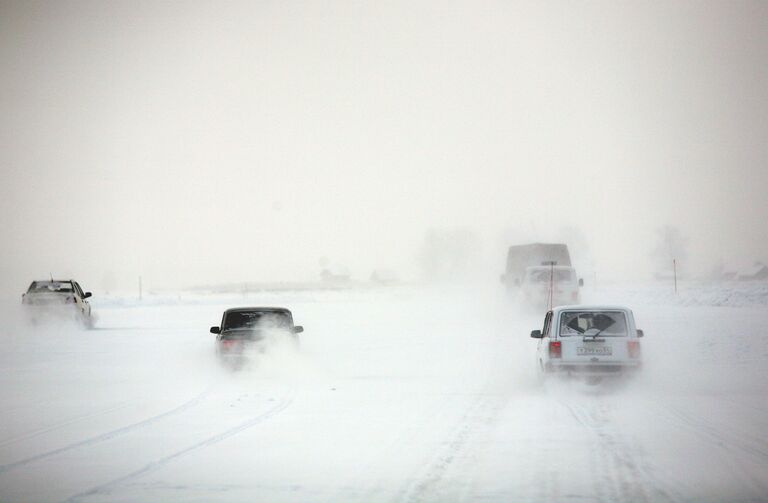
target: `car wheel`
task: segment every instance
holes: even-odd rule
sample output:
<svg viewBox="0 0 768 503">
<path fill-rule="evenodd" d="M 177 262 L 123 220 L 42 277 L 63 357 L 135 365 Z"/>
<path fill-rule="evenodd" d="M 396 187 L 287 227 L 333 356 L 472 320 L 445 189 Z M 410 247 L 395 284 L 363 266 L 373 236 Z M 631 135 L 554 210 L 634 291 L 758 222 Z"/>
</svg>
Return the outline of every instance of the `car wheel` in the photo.
<svg viewBox="0 0 768 503">
<path fill-rule="evenodd" d="M 547 372 L 542 361 L 543 360 L 538 360 L 537 371 L 537 380 L 538 384 L 542 386 L 546 383 L 548 376 Z"/>
</svg>

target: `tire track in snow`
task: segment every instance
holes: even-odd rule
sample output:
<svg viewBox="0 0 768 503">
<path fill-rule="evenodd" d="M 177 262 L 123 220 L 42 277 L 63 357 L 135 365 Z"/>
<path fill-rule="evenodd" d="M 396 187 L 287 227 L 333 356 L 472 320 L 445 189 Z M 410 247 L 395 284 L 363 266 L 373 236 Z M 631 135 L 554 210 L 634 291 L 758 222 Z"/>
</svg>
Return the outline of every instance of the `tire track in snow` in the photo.
<svg viewBox="0 0 768 503">
<path fill-rule="evenodd" d="M 662 483 L 652 472 L 649 467 L 642 463 L 635 454 L 641 454 L 642 448 L 629 442 L 612 426 L 613 422 L 605 405 L 598 405 L 589 408 L 582 404 L 573 405 L 561 400 L 561 405 L 565 407 L 574 419 L 592 435 L 597 441 L 590 453 L 595 475 L 600 478 L 594 478 L 595 497 L 602 501 L 677 501 L 681 498 L 664 489 Z M 647 489 L 643 479 L 654 483 Z"/>
<path fill-rule="evenodd" d="M 702 417 L 694 416 L 676 406 L 669 406 L 665 409 L 676 418 L 676 422 L 680 425 L 712 441 L 727 450 L 736 450 L 749 454 L 758 460 L 765 463 L 768 462 L 768 442 L 757 436 L 747 436 L 742 432 L 738 432 L 725 430 L 706 419 Z"/>
<path fill-rule="evenodd" d="M 1 447 L 41 435 L 68 425 L 107 414 L 128 407 L 130 403 L 122 403 L 97 412 L 80 415 L 36 430 L 14 437 L 1 441 L 0 442 L 0 447 Z"/>
<path fill-rule="evenodd" d="M 727 396 L 719 396 L 718 399 L 725 400 L 734 404 L 741 407 L 746 407 L 750 409 L 763 414 L 768 418 L 768 408 L 760 407 L 758 403 L 746 403 L 745 400 L 738 400 L 733 397 L 725 395 Z"/>
<path fill-rule="evenodd" d="M 412 503 L 426 500 L 443 479 L 446 473 L 456 460 L 461 452 L 465 449 L 467 442 L 480 424 L 487 423 L 501 411 L 506 403 L 503 399 L 498 401 L 498 397 L 482 396 L 469 409 L 462 417 L 457 426 L 444 443 L 445 447 L 439 449 L 424 466 L 422 473 L 405 488 L 398 500 L 404 503 Z"/>
<path fill-rule="evenodd" d="M 768 442 L 757 436 L 749 436 L 740 431 L 727 430 L 702 417 L 694 416 L 689 412 L 683 410 L 676 406 L 668 405 L 665 409 L 675 422 L 725 452 L 730 454 L 730 461 L 738 467 L 738 474 L 745 477 L 760 494 L 768 490 L 768 482 L 762 471 L 756 474 L 739 454 L 747 454 L 764 467 L 768 464 Z"/>
<path fill-rule="evenodd" d="M 0 475 L 17 468 L 63 453 L 76 449 L 97 444 L 109 440 L 113 439 L 163 420 L 174 415 L 181 413 L 191 408 L 200 403 L 211 390 L 206 390 L 189 400 L 172 409 L 162 413 L 108 432 L 79 441 L 42 453 L 17 461 L 0 466 Z"/>
<path fill-rule="evenodd" d="M 157 470 L 168 464 L 193 452 L 211 446 L 236 435 L 256 425 L 265 421 L 278 414 L 290 406 L 294 399 L 293 395 L 284 399 L 275 406 L 237 425 L 173 453 L 160 458 L 128 474 L 109 481 L 72 496 L 64 501 L 70 503 L 79 501 L 90 496 L 109 494 L 111 490 L 125 483 Z"/>
</svg>

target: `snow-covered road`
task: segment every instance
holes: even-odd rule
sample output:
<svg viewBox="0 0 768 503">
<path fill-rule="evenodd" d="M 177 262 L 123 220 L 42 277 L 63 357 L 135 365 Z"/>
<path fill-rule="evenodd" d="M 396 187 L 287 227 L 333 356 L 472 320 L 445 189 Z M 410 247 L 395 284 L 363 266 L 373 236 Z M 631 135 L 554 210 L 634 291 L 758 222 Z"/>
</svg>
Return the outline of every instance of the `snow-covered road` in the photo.
<svg viewBox="0 0 768 503">
<path fill-rule="evenodd" d="M 426 501 L 768 501 L 768 339 L 764 335 L 768 314 L 766 307 L 678 307 L 641 303 L 633 306 L 639 327 L 644 329 L 645 372 L 639 379 L 624 385 L 592 387 L 572 382 L 538 382 L 532 366 L 535 343 L 527 335 L 541 324 L 539 317 L 518 313 L 499 292 L 400 288 L 379 290 L 150 298 L 141 303 L 117 298 L 94 300 L 98 328 L 85 332 L 69 326 L 26 327 L 17 306 L 7 304 L 0 353 L 0 501 L 234 501 L 413 502 Z M 224 308 L 245 305 L 280 305 L 292 309 L 297 323 L 305 326 L 300 351 L 277 347 L 240 371 L 228 370 L 215 359 L 209 326 L 218 324 Z M 611 301 L 593 291 L 585 301 Z"/>
</svg>

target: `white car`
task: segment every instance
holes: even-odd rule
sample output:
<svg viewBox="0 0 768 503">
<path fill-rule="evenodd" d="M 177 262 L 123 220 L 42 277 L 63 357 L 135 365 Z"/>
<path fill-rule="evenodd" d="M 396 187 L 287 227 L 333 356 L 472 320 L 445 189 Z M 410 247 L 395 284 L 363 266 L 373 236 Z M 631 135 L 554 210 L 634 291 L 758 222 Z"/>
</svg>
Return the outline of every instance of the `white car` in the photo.
<svg viewBox="0 0 768 503">
<path fill-rule="evenodd" d="M 636 328 L 632 311 L 626 307 L 616 306 L 561 306 L 546 312 L 543 329 L 531 331 L 531 337 L 538 340 L 536 359 L 537 366 L 544 375 L 555 374 L 583 377 L 590 383 L 597 383 L 605 376 L 620 376 L 638 371 L 641 367 L 641 348 L 639 339 L 643 337 L 643 331 Z"/>
<path fill-rule="evenodd" d="M 578 304 L 580 300 L 580 288 L 583 284 L 583 279 L 578 279 L 575 269 L 569 266 L 542 265 L 527 267 L 520 286 L 520 293 L 525 304 L 536 308 L 549 308 L 553 306 Z M 553 291 L 550 300 L 550 289 Z"/>
<path fill-rule="evenodd" d="M 22 294 L 22 303 L 25 307 L 29 320 L 34 323 L 47 320 L 58 321 L 71 319 L 80 322 L 87 327 L 91 328 L 93 323 L 90 303 L 85 300 L 92 296 L 91 292 L 84 292 L 78 283 L 72 280 L 42 280 L 32 282 L 26 293 Z"/>
</svg>

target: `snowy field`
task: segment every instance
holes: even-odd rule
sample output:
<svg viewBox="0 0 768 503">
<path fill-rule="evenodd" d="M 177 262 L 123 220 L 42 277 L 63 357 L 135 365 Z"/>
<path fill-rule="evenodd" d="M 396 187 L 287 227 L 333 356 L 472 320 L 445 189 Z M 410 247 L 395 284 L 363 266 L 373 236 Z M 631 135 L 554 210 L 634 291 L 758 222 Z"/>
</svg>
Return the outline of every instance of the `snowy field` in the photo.
<svg viewBox="0 0 768 503">
<path fill-rule="evenodd" d="M 17 298 L 3 302 L 4 324 L 0 354 L 0 502 L 196 501 L 279 502 L 741 501 L 768 501 L 768 311 L 764 286 L 742 298 L 725 288 L 683 293 L 677 297 L 648 288 L 608 288 L 584 294 L 585 302 L 627 302 L 644 332 L 645 372 L 636 380 L 619 386 L 538 381 L 532 362 L 536 344 L 528 332 L 540 327 L 542 315 L 522 314 L 498 291 L 400 288 L 376 290 L 148 297 L 143 300 L 95 297 L 96 329 L 88 331 L 69 325 L 26 326 Z M 215 357 L 210 325 L 218 325 L 224 308 L 251 305 L 279 305 L 292 309 L 296 323 L 305 326 L 299 351 L 277 346 L 237 372 L 226 368 Z"/>
</svg>

